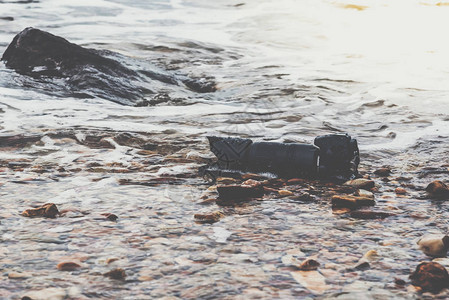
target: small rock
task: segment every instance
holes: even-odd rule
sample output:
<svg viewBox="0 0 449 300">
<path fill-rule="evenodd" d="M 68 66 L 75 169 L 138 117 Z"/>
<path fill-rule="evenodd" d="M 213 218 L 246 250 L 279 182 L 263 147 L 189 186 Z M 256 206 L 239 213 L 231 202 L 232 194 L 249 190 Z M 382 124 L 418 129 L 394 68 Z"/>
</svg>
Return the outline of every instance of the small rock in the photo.
<svg viewBox="0 0 449 300">
<path fill-rule="evenodd" d="M 369 210 L 355 210 L 357 211 L 352 211 L 351 210 L 350 215 L 352 218 L 368 220 L 369 219 L 383 219 L 392 216 L 396 216 L 396 214 L 388 212 L 383 211 Z"/>
<path fill-rule="evenodd" d="M 378 255 L 379 256 L 377 251 L 372 249 L 372 250 L 367 251 L 362 258 L 363 259 L 367 261 L 374 261 L 378 259 Z"/>
<path fill-rule="evenodd" d="M 59 212 L 55 204 L 51 203 L 46 203 L 40 207 L 31 209 L 28 209 L 22 212 L 22 216 L 29 217 L 38 217 L 55 218 L 59 213 Z"/>
<path fill-rule="evenodd" d="M 433 293 L 437 293 L 443 289 L 449 286 L 449 275 L 446 269 L 441 265 L 435 262 L 424 262 L 419 264 L 414 272 L 410 275 L 411 283 L 415 286 L 419 286 L 424 292 L 428 291 Z"/>
<path fill-rule="evenodd" d="M 395 278 L 394 280 L 395 284 L 399 286 L 403 286 L 407 284 L 406 283 L 405 280 L 399 278 Z"/>
<path fill-rule="evenodd" d="M 222 218 L 224 217 L 224 215 L 223 213 L 219 211 L 217 211 L 207 214 L 195 214 L 194 217 L 197 222 L 202 223 L 207 223 L 211 224 L 217 222 Z"/>
<path fill-rule="evenodd" d="M 219 184 L 223 185 L 236 184 L 240 181 L 234 178 L 228 177 L 219 177 L 216 179 L 216 183 Z"/>
<path fill-rule="evenodd" d="M 404 188 L 400 187 L 399 187 L 395 189 L 395 193 L 399 195 L 403 195 L 407 194 L 407 192 Z"/>
<path fill-rule="evenodd" d="M 11 279 L 25 279 L 31 277 L 31 274 L 27 272 L 9 272 L 8 274 L 8 278 Z"/>
<path fill-rule="evenodd" d="M 112 258 L 108 258 L 106 261 L 106 264 L 110 264 L 118 260 L 119 260 L 119 258 L 113 257 Z"/>
<path fill-rule="evenodd" d="M 317 261 L 313 259 L 306 259 L 298 266 L 299 270 L 306 271 L 317 270 L 320 265 L 321 264 Z"/>
<path fill-rule="evenodd" d="M 362 189 L 358 189 L 355 193 L 356 196 L 364 197 L 367 198 L 374 199 L 374 194 L 372 192 Z"/>
<path fill-rule="evenodd" d="M 238 199 L 257 198 L 264 196 L 264 190 L 262 185 L 260 182 L 250 179 L 244 182 L 240 185 L 231 185 L 217 186 L 217 190 L 219 194 L 219 198 L 222 200 L 234 200 Z"/>
<path fill-rule="evenodd" d="M 367 179 L 361 178 L 356 179 L 350 180 L 344 183 L 344 185 L 350 186 L 362 189 L 370 189 L 374 187 L 374 181 Z"/>
<path fill-rule="evenodd" d="M 112 279 L 120 280 L 124 280 L 126 278 L 126 274 L 124 270 L 120 268 L 116 268 L 118 269 L 114 269 L 104 274 L 103 275 Z"/>
<path fill-rule="evenodd" d="M 58 270 L 63 271 L 73 271 L 81 267 L 78 263 L 72 262 L 62 262 L 57 265 Z"/>
<path fill-rule="evenodd" d="M 375 203 L 374 199 L 369 198 L 365 197 L 349 195 L 334 195 L 331 200 L 332 202 L 332 206 L 334 207 L 338 207 L 355 208 L 363 206 L 371 206 L 375 205 Z"/>
<path fill-rule="evenodd" d="M 281 196 L 285 197 L 294 195 L 294 193 L 288 190 L 280 190 L 279 189 L 278 194 Z"/>
<path fill-rule="evenodd" d="M 379 175 L 377 176 L 385 177 L 390 175 L 391 173 L 391 169 L 387 167 L 383 167 L 383 168 L 378 169 L 374 171 L 374 174 Z"/>
<path fill-rule="evenodd" d="M 445 257 L 449 248 L 449 236 L 437 235 L 426 235 L 421 238 L 417 243 L 419 247 L 420 250 L 425 254 L 432 257 Z"/>
<path fill-rule="evenodd" d="M 355 270 L 365 270 L 370 268 L 370 266 L 369 262 L 363 259 L 359 261 L 354 267 Z"/>
<path fill-rule="evenodd" d="M 112 221 L 116 221 L 118 218 L 118 216 L 114 214 L 110 213 L 102 213 L 101 215 L 105 216 L 108 220 Z"/>
<path fill-rule="evenodd" d="M 441 181 L 437 180 L 431 183 L 426 187 L 426 191 L 434 198 L 438 198 L 445 199 L 449 198 L 449 189 L 445 183 Z"/>
</svg>

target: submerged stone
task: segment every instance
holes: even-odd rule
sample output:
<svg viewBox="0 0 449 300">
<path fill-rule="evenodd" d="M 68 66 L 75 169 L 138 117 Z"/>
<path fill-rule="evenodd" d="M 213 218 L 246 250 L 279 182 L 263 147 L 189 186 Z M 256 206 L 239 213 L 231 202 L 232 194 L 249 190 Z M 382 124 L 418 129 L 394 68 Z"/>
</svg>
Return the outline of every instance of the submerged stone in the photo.
<svg viewBox="0 0 449 300">
<path fill-rule="evenodd" d="M 411 283 L 416 286 L 420 286 L 423 291 L 428 291 L 433 293 L 437 293 L 443 289 L 449 287 L 449 275 L 446 269 L 442 265 L 435 262 L 423 262 L 417 266 L 416 270 L 410 275 Z"/>
<path fill-rule="evenodd" d="M 334 207 L 338 207 L 355 208 L 365 206 L 371 206 L 375 205 L 375 201 L 373 198 L 360 196 L 346 195 L 334 195 L 331 200 L 332 202 L 332 206 Z"/>
<path fill-rule="evenodd" d="M 430 196 L 434 198 L 445 199 L 449 199 L 449 188 L 444 182 L 437 180 L 432 182 L 426 187 L 426 191 L 430 194 Z"/>
<path fill-rule="evenodd" d="M 31 209 L 28 209 L 22 212 L 22 216 L 29 217 L 38 217 L 55 218 L 59 213 L 59 212 L 55 204 L 51 203 L 46 203 L 40 207 Z"/>
</svg>

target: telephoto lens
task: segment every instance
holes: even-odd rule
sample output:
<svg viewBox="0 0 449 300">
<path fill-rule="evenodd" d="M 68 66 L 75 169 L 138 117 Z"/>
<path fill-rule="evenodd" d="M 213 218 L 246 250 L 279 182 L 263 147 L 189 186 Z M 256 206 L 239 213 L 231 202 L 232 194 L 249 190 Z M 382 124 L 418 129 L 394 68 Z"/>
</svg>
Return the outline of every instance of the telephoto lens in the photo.
<svg viewBox="0 0 449 300">
<path fill-rule="evenodd" d="M 210 148 L 217 158 L 216 166 L 222 170 L 236 170 L 242 172 L 268 172 L 284 178 L 316 178 L 343 181 L 358 177 L 359 152 L 356 140 L 351 138 L 348 134 L 332 134 L 315 138 L 314 145 L 294 143 L 254 142 L 250 139 L 234 138 L 208 137 Z"/>
</svg>

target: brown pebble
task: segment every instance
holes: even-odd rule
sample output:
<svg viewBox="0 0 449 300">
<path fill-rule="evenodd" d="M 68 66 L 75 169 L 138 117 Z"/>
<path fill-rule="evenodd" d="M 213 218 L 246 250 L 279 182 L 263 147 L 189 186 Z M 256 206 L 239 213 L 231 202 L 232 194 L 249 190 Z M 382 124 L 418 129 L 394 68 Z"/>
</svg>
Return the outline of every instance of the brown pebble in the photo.
<svg viewBox="0 0 449 300">
<path fill-rule="evenodd" d="M 120 259 L 118 258 L 109 258 L 106 260 L 106 264 L 109 264 L 114 262 Z"/>
<path fill-rule="evenodd" d="M 206 223 L 211 224 L 217 222 L 222 218 L 224 217 L 224 214 L 219 211 L 217 211 L 207 214 L 195 214 L 194 217 L 197 222 L 202 223 Z"/>
<path fill-rule="evenodd" d="M 413 285 L 421 287 L 423 291 L 428 291 L 433 293 L 437 293 L 444 288 L 449 287 L 449 275 L 446 269 L 441 264 L 434 262 L 423 262 L 417 266 L 416 270 L 410 275 L 411 282 Z"/>
<path fill-rule="evenodd" d="M 114 214 L 110 213 L 102 213 L 101 215 L 105 216 L 108 220 L 112 221 L 116 221 L 118 218 L 118 216 Z"/>
<path fill-rule="evenodd" d="M 63 271 L 73 271 L 81 267 L 78 263 L 72 262 L 62 262 L 57 265 L 58 270 Z"/>
<path fill-rule="evenodd" d="M 378 169 L 374 171 L 374 174 L 379 175 L 377 176 L 385 177 L 390 175 L 391 171 L 391 169 L 387 167 L 383 167 L 383 168 Z"/>
<path fill-rule="evenodd" d="M 22 212 L 22 216 L 29 217 L 38 217 L 55 218 L 59 213 L 58 209 L 54 203 L 47 203 L 37 208 L 29 209 L 28 209 Z"/>
<path fill-rule="evenodd" d="M 441 181 L 437 180 L 432 182 L 426 187 L 426 190 L 432 197 L 437 198 L 449 198 L 449 189 L 445 183 Z"/>
<path fill-rule="evenodd" d="M 398 278 L 393 279 L 395 280 L 395 284 L 399 286 L 404 286 L 406 284 L 405 280 Z"/>
<path fill-rule="evenodd" d="M 332 202 L 332 206 L 334 207 L 338 207 L 355 208 L 363 206 L 372 206 L 375 204 L 375 200 L 372 198 L 358 196 L 348 195 L 334 195 L 331 200 Z"/>
<path fill-rule="evenodd" d="M 120 268 L 116 268 L 118 269 L 114 269 L 104 274 L 103 275 L 112 279 L 120 280 L 124 280 L 126 278 L 126 274 L 124 270 Z"/>
<path fill-rule="evenodd" d="M 395 189 L 395 193 L 399 195 L 403 195 L 407 194 L 407 192 L 404 188 L 400 187 L 399 187 Z"/>
<path fill-rule="evenodd" d="M 222 200 L 231 200 L 251 198 L 258 198 L 264 196 L 264 190 L 262 185 L 260 182 L 250 179 L 244 182 L 240 185 L 227 185 L 217 186 L 217 190 L 219 194 L 219 198 Z"/>
<path fill-rule="evenodd" d="M 304 261 L 298 266 L 299 270 L 306 271 L 317 270 L 320 265 L 321 264 L 317 261 L 313 259 L 307 259 Z"/>
<path fill-rule="evenodd" d="M 364 220 L 373 219 L 383 219 L 391 216 L 395 216 L 396 214 L 388 212 L 381 211 L 365 210 L 358 210 L 350 212 L 350 216 L 353 218 L 360 219 L 366 219 Z"/>
<path fill-rule="evenodd" d="M 360 178 L 356 179 L 350 180 L 344 183 L 344 185 L 351 186 L 357 188 L 365 189 L 368 190 L 374 187 L 375 185 L 374 181 L 367 179 L 363 178 Z"/>
</svg>

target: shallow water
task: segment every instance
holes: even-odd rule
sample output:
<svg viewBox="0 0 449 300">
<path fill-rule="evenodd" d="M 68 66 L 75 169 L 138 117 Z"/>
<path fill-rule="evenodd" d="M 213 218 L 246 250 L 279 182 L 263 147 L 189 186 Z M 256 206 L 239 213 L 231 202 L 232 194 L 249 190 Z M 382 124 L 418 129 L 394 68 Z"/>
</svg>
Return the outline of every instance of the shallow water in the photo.
<svg viewBox="0 0 449 300">
<path fill-rule="evenodd" d="M 256 1 L 241 2 L 217 1 L 68 1 L 0 1 L 0 52 L 4 51 L 16 33 L 29 26 L 45 30 L 86 47 L 119 52 L 119 60 L 136 70 L 151 71 L 179 78 L 202 78 L 216 84 L 217 92 L 196 93 L 183 84 L 141 83 L 158 94 L 169 94 L 168 100 L 152 106 L 121 105 L 101 98 L 81 99 L 62 93 L 60 82 L 18 75 L 0 63 L 0 187 L 1 203 L 0 296 L 16 300 L 30 291 L 53 288 L 73 299 L 98 298 L 144 299 L 166 297 L 193 298 L 270 298 L 327 297 L 416 298 L 420 296 L 410 284 L 403 288 L 394 285 L 394 278 L 406 279 L 420 261 L 430 260 L 415 247 L 416 239 L 426 233 L 447 231 L 447 203 L 424 199 L 423 188 L 434 179 L 447 180 L 449 161 L 448 47 L 443 34 L 448 25 L 449 4 L 436 1 Z M 359 220 L 332 212 L 327 196 L 318 194 L 312 203 L 273 196 L 232 208 L 198 204 L 210 185 L 196 174 L 199 166 L 213 159 L 206 143 L 206 135 L 244 136 L 259 140 L 311 142 L 316 135 L 345 131 L 358 139 L 362 155 L 361 172 L 377 181 L 377 208 L 398 214 L 383 220 Z M 319 271 L 326 284 L 313 288 L 295 277 L 296 270 L 284 262 L 289 254 L 299 258 L 314 257 L 322 264 Z M 57 219 L 27 219 L 19 215 L 24 209 L 51 201 L 69 213 Z M 222 210 L 227 217 L 212 225 L 194 223 L 194 213 Z M 350 269 L 369 250 L 376 250 L 380 256 L 367 271 Z M 115 267 L 124 268 L 128 276 L 124 283 L 105 278 L 100 275 Z M 62 273 L 55 268 L 60 261 L 78 261 L 83 267 L 77 271 Z M 385 164 L 394 170 L 388 183 L 371 174 Z M 120 217 L 116 223 L 105 220 L 100 214 L 108 211 Z M 27 271 L 27 278 L 10 279 L 8 274 Z M 409 190 L 404 197 L 393 193 L 399 185 Z M 119 258 L 111 264 L 105 262 L 111 258 Z"/>
</svg>

